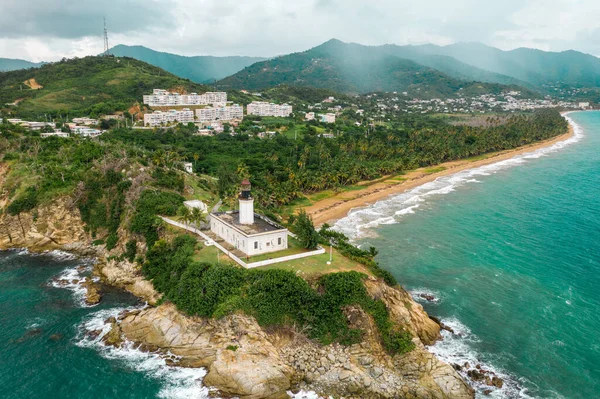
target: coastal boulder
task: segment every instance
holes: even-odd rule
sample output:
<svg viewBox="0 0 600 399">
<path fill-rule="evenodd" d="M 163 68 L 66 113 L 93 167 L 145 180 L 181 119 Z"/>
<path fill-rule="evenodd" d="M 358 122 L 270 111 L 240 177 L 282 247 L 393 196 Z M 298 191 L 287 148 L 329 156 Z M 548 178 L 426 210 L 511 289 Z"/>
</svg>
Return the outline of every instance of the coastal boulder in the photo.
<svg viewBox="0 0 600 399">
<path fill-rule="evenodd" d="M 208 320 L 182 315 L 172 304 L 164 304 L 155 308 L 149 308 L 124 316 L 120 324 L 120 330 L 126 338 L 139 344 L 150 345 L 180 357 L 179 365 L 190 367 L 206 367 L 208 372 L 205 378 L 205 383 L 216 388 L 225 393 L 247 399 L 271 398 L 275 399 L 287 397 L 286 391 L 290 389 L 294 370 L 283 362 L 279 351 L 269 340 L 267 335 L 258 325 L 254 318 L 241 315 L 231 315 L 219 320 Z"/>
</svg>

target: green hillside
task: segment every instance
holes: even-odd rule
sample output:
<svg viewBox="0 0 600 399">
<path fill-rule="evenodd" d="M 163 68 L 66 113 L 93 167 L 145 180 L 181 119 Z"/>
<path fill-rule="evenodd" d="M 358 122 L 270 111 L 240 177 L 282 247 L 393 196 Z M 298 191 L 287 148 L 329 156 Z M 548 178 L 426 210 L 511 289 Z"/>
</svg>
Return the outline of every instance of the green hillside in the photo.
<svg viewBox="0 0 600 399">
<path fill-rule="evenodd" d="M 466 94 L 495 93 L 503 90 L 508 87 L 497 84 L 466 81 L 454 78 L 437 70 L 397 56 L 387 46 L 373 47 L 344 43 L 337 40 L 331 40 L 319 46 L 304 52 L 291 54 L 254 64 L 235 74 L 218 82 L 220 87 L 226 89 L 240 89 L 259 90 L 283 84 L 293 86 L 307 86 L 332 90 L 343 93 L 364 93 L 380 91 L 407 91 L 410 95 L 427 98 L 456 95 L 459 91 Z"/>
<path fill-rule="evenodd" d="M 42 63 L 34 63 L 29 61 L 18 59 L 0 58 L 0 72 L 12 71 L 22 69 L 35 68 L 44 64 Z"/>
<path fill-rule="evenodd" d="M 118 45 L 111 49 L 111 54 L 120 57 L 131 57 L 148 63 L 161 68 L 178 76 L 200 83 L 212 83 L 216 80 L 224 78 L 235 73 L 256 62 L 263 61 L 265 58 L 257 57 L 252 57 L 232 56 L 228 57 L 198 56 L 189 57 L 157 51 L 141 46 L 134 46 Z"/>
<path fill-rule="evenodd" d="M 460 43 L 442 47 L 430 45 L 419 46 L 414 49 L 424 53 L 438 55 L 448 56 L 467 64 L 483 69 L 515 78 L 538 86 L 559 84 L 580 87 L 600 87 L 600 59 L 594 56 L 575 51 L 553 52 L 547 52 L 535 49 L 521 48 L 509 51 L 504 51 L 478 43 Z"/>
<path fill-rule="evenodd" d="M 156 67 L 134 59 L 109 57 L 86 57 L 46 64 L 39 68 L 0 73 L 0 105 L 17 102 L 16 106 L 9 106 L 12 111 L 21 116 L 39 117 L 44 114 L 68 114 L 72 116 L 79 115 L 109 114 L 118 111 L 124 111 L 141 100 L 143 95 L 151 92 L 153 88 L 178 89 L 196 92 L 206 92 L 206 87 L 178 77 Z"/>
</svg>

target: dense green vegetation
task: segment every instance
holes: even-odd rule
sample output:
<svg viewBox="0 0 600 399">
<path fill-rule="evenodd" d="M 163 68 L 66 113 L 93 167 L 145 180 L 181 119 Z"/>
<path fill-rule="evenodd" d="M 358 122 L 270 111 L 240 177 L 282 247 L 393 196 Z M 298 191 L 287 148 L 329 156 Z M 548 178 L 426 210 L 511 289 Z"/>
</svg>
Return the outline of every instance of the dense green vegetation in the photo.
<svg viewBox="0 0 600 399">
<path fill-rule="evenodd" d="M 71 59 L 43 65 L 39 68 L 13 71 L 0 74 L 0 106 L 19 100 L 19 107 L 13 108 L 20 116 L 44 120 L 45 115 L 52 117 L 63 116 L 98 116 L 104 114 L 111 114 L 117 111 L 126 111 L 133 105 L 141 101 L 144 94 L 151 93 L 154 88 L 166 88 L 170 89 L 181 88 L 190 92 L 205 92 L 208 88 L 175 76 L 159 68 L 131 58 L 97 57 L 87 57 L 79 59 Z M 31 89 L 25 82 L 33 79 L 43 88 Z"/>
<path fill-rule="evenodd" d="M 182 159 L 193 160 L 197 171 L 219 177 L 219 195 L 231 200 L 235 195 L 242 172 L 250 176 L 258 204 L 264 209 L 276 210 L 307 193 L 338 188 L 389 174 L 516 147 L 559 135 L 566 131 L 568 125 L 556 110 L 541 110 L 532 114 L 511 116 L 501 125 L 493 124 L 488 127 L 453 126 L 440 119 L 417 116 L 404 116 L 385 125 L 377 125 L 366 135 L 364 127 L 354 125 L 350 120 L 341 120 L 330 129 L 339 132 L 335 139 L 320 138 L 315 128 L 310 125 L 303 128 L 302 133 L 298 138 L 277 135 L 271 140 L 262 140 L 247 134 L 230 135 L 222 134 L 212 137 L 194 136 L 191 130 L 185 127 L 153 131 L 137 131 L 117 129 L 103 136 L 103 140 L 113 143 L 131 143 L 150 151 L 160 151 L 166 148 L 181 155 Z"/>
<path fill-rule="evenodd" d="M 256 63 L 235 74 L 220 81 L 219 86 L 226 89 L 237 89 L 260 90 L 283 84 L 294 86 L 306 86 L 327 89 L 343 93 L 364 93 L 380 91 L 406 91 L 412 96 L 423 98 L 452 97 L 458 94 L 469 96 L 487 93 L 498 93 L 509 88 L 528 91 L 518 86 L 507 86 L 495 83 L 473 82 L 473 68 L 455 61 L 452 67 L 445 70 L 460 70 L 461 80 L 419 63 L 436 60 L 432 65 L 439 67 L 446 66 L 450 61 L 441 62 L 439 58 L 417 54 L 412 59 L 403 58 L 411 55 L 406 52 L 393 51 L 389 46 L 371 47 L 332 40 L 305 52 L 295 53 Z M 479 71 L 479 76 L 487 76 L 485 71 Z M 510 78 L 504 76 L 504 82 L 511 82 Z"/>
<path fill-rule="evenodd" d="M 171 301 L 188 314 L 206 317 L 221 317 L 237 311 L 242 311 L 255 317 L 261 326 L 294 326 L 307 331 L 308 335 L 324 344 L 339 342 L 346 345 L 361 341 L 363 331 L 349 327 L 344 311 L 345 307 L 357 305 L 372 316 L 379 330 L 383 346 L 390 354 L 405 353 L 414 347 L 409 333 L 391 322 L 388 311 L 382 301 L 370 298 L 361 280 L 366 276 L 353 272 L 328 274 L 323 276 L 311 287 L 308 282 L 291 272 L 280 270 L 249 270 L 227 265 L 192 262 L 191 258 L 198 243 L 192 236 L 183 235 L 175 238 L 172 242 L 158 241 L 148 253 L 142 269 L 145 276 L 152 281 L 155 287 L 165 295 L 165 299 Z"/>
</svg>

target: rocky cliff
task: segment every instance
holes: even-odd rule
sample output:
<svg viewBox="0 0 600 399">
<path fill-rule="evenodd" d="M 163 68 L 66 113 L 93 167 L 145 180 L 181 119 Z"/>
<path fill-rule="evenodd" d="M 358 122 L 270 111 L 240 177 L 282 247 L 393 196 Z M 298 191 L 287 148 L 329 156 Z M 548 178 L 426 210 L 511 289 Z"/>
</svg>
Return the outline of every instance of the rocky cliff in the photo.
<svg viewBox="0 0 600 399">
<path fill-rule="evenodd" d="M 369 279 L 366 284 L 371 295 L 379 295 L 389 308 L 393 319 L 413 333 L 416 348 L 408 354 L 391 356 L 382 348 L 373 319 L 358 307 L 348 307 L 345 312 L 351 326 L 366 331 L 363 342 L 352 346 L 329 345 L 323 346 L 306 338 L 302 332 L 292 328 L 283 328 L 266 331 L 257 324 L 254 318 L 241 314 L 234 314 L 218 320 L 184 316 L 170 304 L 134 311 L 121 316 L 119 322 L 112 327 L 123 338 L 134 342 L 144 349 L 177 355 L 179 365 L 189 367 L 204 367 L 209 370 L 204 383 L 216 387 L 223 393 L 247 399 L 256 398 L 288 398 L 287 391 L 296 389 L 311 390 L 325 396 L 353 398 L 473 398 L 473 391 L 450 365 L 442 362 L 426 350 L 423 343 L 430 343 L 438 337 L 440 328 L 404 290 L 387 286 L 379 280 Z"/>
</svg>

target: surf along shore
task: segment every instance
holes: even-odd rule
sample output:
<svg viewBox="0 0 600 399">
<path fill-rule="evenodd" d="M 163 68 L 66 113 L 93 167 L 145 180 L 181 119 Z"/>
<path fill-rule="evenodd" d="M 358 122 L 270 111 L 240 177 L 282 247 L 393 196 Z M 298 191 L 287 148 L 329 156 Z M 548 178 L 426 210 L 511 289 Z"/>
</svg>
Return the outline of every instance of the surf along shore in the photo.
<svg viewBox="0 0 600 399">
<path fill-rule="evenodd" d="M 416 187 L 435 180 L 440 177 L 454 174 L 464 170 L 484 166 L 508 159 L 518 155 L 537 150 L 571 138 L 574 134 L 574 127 L 570 122 L 568 132 L 557 137 L 509 150 L 491 153 L 476 157 L 444 163 L 432 166 L 425 167 L 410 171 L 404 174 L 385 176 L 376 180 L 357 183 L 358 186 L 366 186 L 363 189 L 343 192 L 315 202 L 303 208 L 312 218 L 316 227 L 325 223 L 332 224 L 336 221 L 347 216 L 349 212 L 356 208 L 363 208 L 385 198 L 410 190 Z"/>
</svg>

